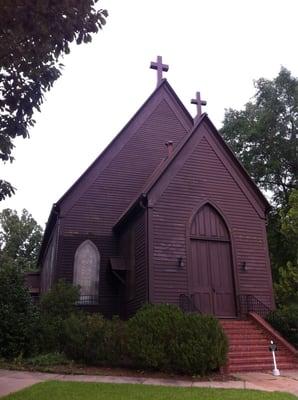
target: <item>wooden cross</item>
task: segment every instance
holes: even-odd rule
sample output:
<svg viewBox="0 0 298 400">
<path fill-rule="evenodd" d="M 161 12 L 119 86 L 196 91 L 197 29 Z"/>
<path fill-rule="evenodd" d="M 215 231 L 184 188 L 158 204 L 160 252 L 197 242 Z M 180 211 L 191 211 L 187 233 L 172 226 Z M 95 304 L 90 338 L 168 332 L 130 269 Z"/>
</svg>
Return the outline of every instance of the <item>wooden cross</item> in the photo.
<svg viewBox="0 0 298 400">
<path fill-rule="evenodd" d="M 165 64 L 162 63 L 162 58 L 161 56 L 157 56 L 157 62 L 151 62 L 150 65 L 150 69 L 154 69 L 157 70 L 157 86 L 159 85 L 162 80 L 162 73 L 163 71 L 167 72 L 169 68 L 169 66 Z"/>
<path fill-rule="evenodd" d="M 202 112 L 202 106 L 206 106 L 207 105 L 207 101 L 201 100 L 200 93 L 201 92 L 196 92 L 196 99 L 192 99 L 191 102 L 191 104 L 196 104 L 197 106 L 197 116 L 194 118 L 197 119 L 201 116 Z"/>
</svg>

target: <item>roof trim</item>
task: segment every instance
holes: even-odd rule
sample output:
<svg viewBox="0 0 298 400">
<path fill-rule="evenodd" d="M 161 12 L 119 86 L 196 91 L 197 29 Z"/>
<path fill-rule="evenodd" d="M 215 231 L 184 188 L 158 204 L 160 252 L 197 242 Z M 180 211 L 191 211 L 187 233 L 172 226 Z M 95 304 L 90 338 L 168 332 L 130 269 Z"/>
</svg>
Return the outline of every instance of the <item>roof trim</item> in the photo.
<svg viewBox="0 0 298 400">
<path fill-rule="evenodd" d="M 168 89 L 175 98 L 185 113 L 191 124 L 193 124 L 193 118 L 183 104 L 171 86 L 166 79 L 163 79 L 156 89 L 154 91 L 142 105 L 138 110 L 125 125 L 121 130 L 112 140 L 107 146 L 99 155 L 70 187 L 57 202 L 56 205 L 60 205 L 67 196 L 74 188 L 85 176 L 92 168 L 110 149 L 123 133 L 141 113 L 145 107 L 161 88 L 164 86 Z"/>
<path fill-rule="evenodd" d="M 271 206 L 256 184 L 252 179 L 242 164 L 237 158 L 232 150 L 222 137 L 206 113 L 203 113 L 198 120 L 189 134 L 184 137 L 174 150 L 171 156 L 166 159 L 163 163 L 161 163 L 148 180 L 146 184 L 136 198 L 132 201 L 130 205 L 118 220 L 113 229 L 118 230 L 122 225 L 133 214 L 134 210 L 140 206 L 140 201 L 147 197 L 152 188 L 154 187 L 176 157 L 192 136 L 199 126 L 205 121 L 206 121 L 209 126 L 215 133 L 224 148 L 228 153 L 234 163 L 239 167 L 242 174 L 246 178 L 249 185 L 260 201 L 264 204 L 266 213 L 271 207 Z"/>
<path fill-rule="evenodd" d="M 63 206 L 64 202 L 68 196 L 71 196 L 75 189 L 92 170 L 97 163 L 102 162 L 101 171 L 104 170 L 109 163 L 111 158 L 118 154 L 121 148 L 121 144 L 120 140 L 129 127 L 133 125 L 140 116 L 148 104 L 152 101 L 154 97 L 157 97 L 158 93 L 163 89 L 171 96 L 182 110 L 182 113 L 178 117 L 185 129 L 188 130 L 193 126 L 193 119 L 189 112 L 183 104 L 172 87 L 165 78 L 161 82 L 157 87 L 137 111 L 107 146 L 99 155 L 79 177 L 53 206 L 49 216 L 44 235 L 38 259 L 39 264 L 42 261 L 43 254 L 46 249 L 46 244 L 50 237 L 57 220 L 57 216 L 56 213 L 60 214 L 64 214 Z M 111 154 L 114 145 L 115 149 L 115 155 Z M 179 110 L 173 110 L 177 115 Z M 118 149 L 116 144 L 118 141 Z M 97 175 L 101 172 L 97 171 Z"/>
</svg>

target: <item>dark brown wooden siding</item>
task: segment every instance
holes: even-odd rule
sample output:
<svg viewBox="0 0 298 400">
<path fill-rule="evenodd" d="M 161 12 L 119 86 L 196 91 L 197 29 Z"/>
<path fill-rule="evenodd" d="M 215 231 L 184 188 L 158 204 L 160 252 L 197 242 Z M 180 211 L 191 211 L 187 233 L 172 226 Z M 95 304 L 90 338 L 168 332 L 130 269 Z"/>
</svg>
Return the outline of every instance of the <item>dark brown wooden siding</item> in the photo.
<svg viewBox="0 0 298 400">
<path fill-rule="evenodd" d="M 153 298 L 155 303 L 166 302 L 178 304 L 179 293 L 188 293 L 188 247 L 189 225 L 191 218 L 204 202 L 210 201 L 220 209 L 228 225 L 231 234 L 235 275 L 235 283 L 237 294 L 253 294 L 269 306 L 273 305 L 272 287 L 266 236 L 264 232 L 265 225 L 264 214 L 262 219 L 249 199 L 248 193 L 240 186 L 222 161 L 222 155 L 232 165 L 227 155 L 221 149 L 221 157 L 218 156 L 218 142 L 216 152 L 213 144 L 217 141 L 203 125 L 200 130 L 204 129 L 206 136 L 194 148 L 162 194 L 154 205 L 153 214 L 154 245 L 153 276 Z M 178 263 L 178 257 L 182 257 L 184 266 L 179 268 Z M 243 261 L 246 263 L 247 271 L 242 270 Z"/>
<path fill-rule="evenodd" d="M 125 318 L 129 318 L 131 316 L 144 304 L 148 301 L 148 280 L 146 238 L 146 212 L 143 213 L 135 217 L 125 228 L 120 237 L 120 243 L 119 247 L 121 256 L 124 258 L 128 270 L 126 273 L 126 286 L 123 290 L 123 299 L 125 302 Z"/>
<path fill-rule="evenodd" d="M 50 239 L 46 250 L 42 269 L 40 275 L 40 289 L 41 293 L 43 293 L 50 289 L 55 279 L 55 270 L 56 254 L 58 234 L 58 225 L 54 230 Z"/>
<path fill-rule="evenodd" d="M 89 239 L 95 243 L 100 253 L 101 258 L 99 295 L 103 300 L 101 311 L 105 314 L 118 314 L 121 310 L 119 306 L 119 289 L 111 279 L 108 269 L 109 258 L 118 255 L 117 243 L 112 230 L 113 226 L 135 197 L 141 190 L 148 178 L 166 155 L 165 141 L 172 140 L 175 146 L 182 138 L 186 134 L 187 130 L 169 103 L 163 98 L 151 114 L 101 173 L 94 180 L 89 182 L 88 187 L 83 194 L 79 196 L 69 209 L 66 204 L 62 208 L 60 223 L 59 252 L 57 263 L 57 272 L 56 279 L 64 278 L 72 283 L 73 277 L 74 254 L 77 248 L 84 240 Z M 141 259 L 144 253 L 144 244 L 141 240 L 144 230 L 143 220 L 136 229 L 136 263 L 137 273 L 136 280 L 138 288 L 135 299 L 128 304 L 130 314 L 144 301 L 145 291 L 145 278 L 138 273 L 145 268 Z M 93 173 L 96 167 L 96 163 L 92 168 Z M 86 179 L 88 183 L 88 175 Z"/>
</svg>

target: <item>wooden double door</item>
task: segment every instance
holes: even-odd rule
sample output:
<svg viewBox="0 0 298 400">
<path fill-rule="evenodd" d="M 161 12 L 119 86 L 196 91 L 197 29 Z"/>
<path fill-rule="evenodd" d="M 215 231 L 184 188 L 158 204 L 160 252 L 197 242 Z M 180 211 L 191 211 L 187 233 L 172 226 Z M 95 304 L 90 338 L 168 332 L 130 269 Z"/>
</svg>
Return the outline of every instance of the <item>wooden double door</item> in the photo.
<svg viewBox="0 0 298 400">
<path fill-rule="evenodd" d="M 198 212 L 192 221 L 190 233 L 190 242 L 191 292 L 196 308 L 203 313 L 212 314 L 219 317 L 235 317 L 236 313 L 234 284 L 233 273 L 230 238 L 228 230 L 223 219 L 217 211 L 210 205 L 206 204 Z"/>
</svg>

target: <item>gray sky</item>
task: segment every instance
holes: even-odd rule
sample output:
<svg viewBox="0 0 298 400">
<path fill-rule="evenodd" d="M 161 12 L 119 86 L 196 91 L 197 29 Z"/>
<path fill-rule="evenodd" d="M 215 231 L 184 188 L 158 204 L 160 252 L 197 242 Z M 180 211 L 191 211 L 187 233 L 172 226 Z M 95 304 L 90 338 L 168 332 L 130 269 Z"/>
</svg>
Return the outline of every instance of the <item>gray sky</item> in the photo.
<svg viewBox="0 0 298 400">
<path fill-rule="evenodd" d="M 18 189 L 15 196 L 0 203 L 0 209 L 8 207 L 19 210 L 26 207 L 43 227 L 47 219 L 52 203 L 56 202 L 106 146 L 142 104 L 156 87 L 156 73 L 148 68 L 151 60 L 155 61 L 157 55 L 163 55 L 163 61 L 171 66 L 166 77 L 190 112 L 195 115 L 195 106 L 190 104 L 190 100 L 198 89 L 209 104 L 205 108 L 215 125 L 220 128 L 225 108 L 241 108 L 254 94 L 253 80 L 260 77 L 273 78 L 277 75 L 282 65 L 298 76 L 297 43 L 298 0 L 142 0 L 101 0 L 100 7 L 109 9 L 109 17 L 103 31 L 98 33 L 91 44 L 73 47 L 71 54 L 64 59 L 65 68 L 62 76 L 47 95 L 40 114 L 36 113 L 36 124 L 29 140 L 17 139 L 14 154 L 16 161 L 11 165 L 0 164 L 1 177 L 12 182 Z"/>
</svg>

